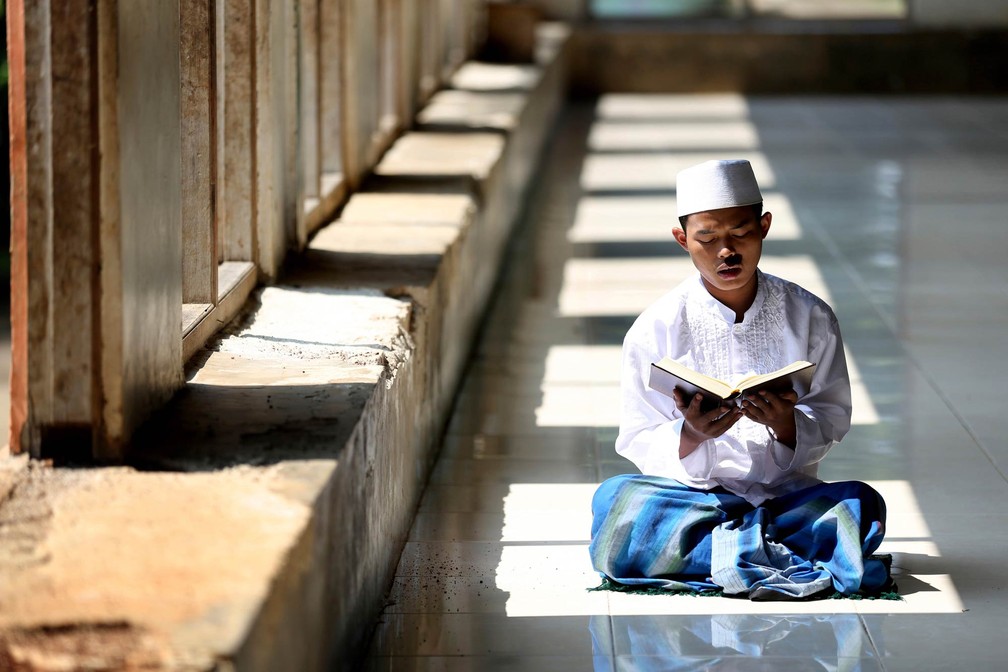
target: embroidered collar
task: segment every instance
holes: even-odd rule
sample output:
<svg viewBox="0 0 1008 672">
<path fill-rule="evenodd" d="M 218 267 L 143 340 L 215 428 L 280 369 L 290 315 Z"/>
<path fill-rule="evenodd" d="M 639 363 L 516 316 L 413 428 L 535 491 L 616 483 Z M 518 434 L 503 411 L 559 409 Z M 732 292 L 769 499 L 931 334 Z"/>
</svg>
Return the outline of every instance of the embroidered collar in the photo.
<svg viewBox="0 0 1008 672">
<path fill-rule="evenodd" d="M 693 298 L 707 310 L 720 316 L 730 324 L 735 324 L 735 311 L 726 306 L 712 296 L 706 288 L 699 273 L 695 275 L 696 282 L 691 293 Z M 758 268 L 756 272 L 757 282 L 757 293 L 752 304 L 743 316 L 742 325 L 750 326 L 765 302 L 768 291 L 768 284 L 766 276 Z"/>
</svg>

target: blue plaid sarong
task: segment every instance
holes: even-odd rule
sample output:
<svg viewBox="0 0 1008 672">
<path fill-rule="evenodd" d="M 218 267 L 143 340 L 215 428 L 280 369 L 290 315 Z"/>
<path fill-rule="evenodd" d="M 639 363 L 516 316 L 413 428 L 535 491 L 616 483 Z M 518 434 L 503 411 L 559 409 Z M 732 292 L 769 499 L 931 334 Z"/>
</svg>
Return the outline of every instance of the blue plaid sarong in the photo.
<svg viewBox="0 0 1008 672">
<path fill-rule="evenodd" d="M 593 498 L 593 522 L 590 552 L 595 569 L 618 584 L 674 590 L 721 590 L 728 595 L 747 595 L 752 599 L 800 599 L 831 589 L 845 595 L 882 590 L 890 578 L 883 561 L 869 557 L 878 547 L 884 535 L 885 505 L 880 495 L 868 485 L 855 481 L 820 484 L 767 501 L 756 508 L 740 497 L 720 488 L 708 492 L 689 488 L 672 479 L 643 475 L 620 475 L 601 483 Z"/>
</svg>

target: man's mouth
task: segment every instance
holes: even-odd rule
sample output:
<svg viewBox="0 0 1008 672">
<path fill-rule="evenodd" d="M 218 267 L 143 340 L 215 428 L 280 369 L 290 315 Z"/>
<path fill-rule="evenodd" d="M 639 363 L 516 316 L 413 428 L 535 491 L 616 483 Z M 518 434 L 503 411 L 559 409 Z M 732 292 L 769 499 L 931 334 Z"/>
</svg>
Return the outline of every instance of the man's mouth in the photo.
<svg viewBox="0 0 1008 672">
<path fill-rule="evenodd" d="M 718 268 L 717 271 L 718 276 L 727 279 L 733 279 L 741 275 L 742 269 L 740 265 L 735 266 L 723 266 Z"/>
</svg>

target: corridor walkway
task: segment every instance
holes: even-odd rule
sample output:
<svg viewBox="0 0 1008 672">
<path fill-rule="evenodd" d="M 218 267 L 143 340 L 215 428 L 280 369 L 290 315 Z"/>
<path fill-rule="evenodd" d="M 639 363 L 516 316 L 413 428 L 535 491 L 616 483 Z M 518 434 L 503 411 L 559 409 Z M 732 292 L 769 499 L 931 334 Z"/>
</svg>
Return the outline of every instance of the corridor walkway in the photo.
<svg viewBox="0 0 1008 672">
<path fill-rule="evenodd" d="M 875 670 L 1002 669 L 1008 656 L 1008 579 L 1003 569 L 1008 548 L 1008 424 L 1000 381 L 1008 378 L 1008 264 L 1008 100 L 610 96 L 571 108 L 559 127 L 444 439 L 442 452 L 404 550 L 385 613 L 376 627 L 367 670 Z M 803 284 L 834 306 L 845 335 L 855 392 L 854 428 L 820 470 L 824 479 L 868 479 L 885 494 L 891 510 L 887 543 L 904 601 L 834 600 L 795 604 L 589 592 L 598 583 L 587 558 L 591 493 L 602 479 L 635 469 L 612 450 L 618 423 L 618 383 L 622 335 L 638 313 L 693 268 L 670 236 L 675 211 L 674 176 L 680 168 L 714 156 L 751 159 L 774 218 L 761 267 Z"/>
</svg>

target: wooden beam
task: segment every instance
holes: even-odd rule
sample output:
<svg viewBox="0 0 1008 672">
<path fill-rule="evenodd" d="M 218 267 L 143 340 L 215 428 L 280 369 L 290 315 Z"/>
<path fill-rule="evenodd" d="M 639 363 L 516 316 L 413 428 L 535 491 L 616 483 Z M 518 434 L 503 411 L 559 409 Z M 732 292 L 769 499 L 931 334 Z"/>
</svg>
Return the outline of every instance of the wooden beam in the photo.
<svg viewBox="0 0 1008 672">
<path fill-rule="evenodd" d="M 29 290 L 30 242 L 29 220 L 33 217 L 33 203 L 29 196 L 30 185 L 29 176 L 37 172 L 40 146 L 38 128 L 29 128 L 30 110 L 39 110 L 40 89 L 36 81 L 30 87 L 25 80 L 27 72 L 39 72 L 39 62 L 45 57 L 45 45 L 38 45 L 40 15 L 44 15 L 43 3 L 31 3 L 27 17 L 23 0 L 11 0 L 7 6 L 7 36 L 9 73 L 8 94 L 9 98 L 11 207 L 11 403 L 9 443 L 12 453 L 35 452 L 37 440 L 32 434 L 32 419 L 30 415 L 30 370 L 37 375 L 38 371 L 29 367 L 29 349 L 34 323 L 29 321 L 32 302 Z M 34 96 L 30 105 L 28 95 Z"/>
</svg>

